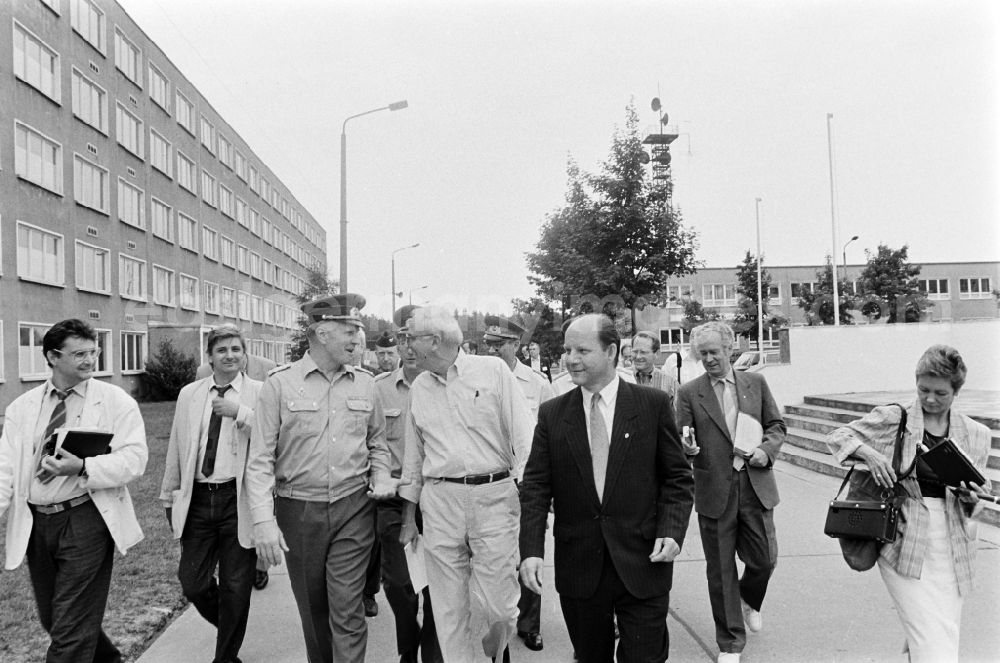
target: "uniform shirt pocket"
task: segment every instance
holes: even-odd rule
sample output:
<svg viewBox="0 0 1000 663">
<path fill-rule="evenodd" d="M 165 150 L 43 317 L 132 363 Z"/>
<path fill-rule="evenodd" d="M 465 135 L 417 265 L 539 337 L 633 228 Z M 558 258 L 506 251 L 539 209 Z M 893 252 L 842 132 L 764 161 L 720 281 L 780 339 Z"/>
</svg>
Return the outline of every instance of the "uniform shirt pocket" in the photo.
<svg viewBox="0 0 1000 663">
<path fill-rule="evenodd" d="M 345 429 L 348 434 L 365 437 L 367 433 L 368 418 L 373 410 L 373 404 L 371 400 L 366 398 L 346 398 L 347 418 Z"/>
</svg>

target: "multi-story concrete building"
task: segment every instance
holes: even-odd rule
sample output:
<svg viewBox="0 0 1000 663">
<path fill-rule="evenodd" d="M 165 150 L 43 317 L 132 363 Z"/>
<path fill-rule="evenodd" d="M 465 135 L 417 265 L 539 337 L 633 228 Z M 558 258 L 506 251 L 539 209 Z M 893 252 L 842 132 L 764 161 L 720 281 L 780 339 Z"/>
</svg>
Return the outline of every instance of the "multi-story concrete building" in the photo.
<svg viewBox="0 0 1000 663">
<path fill-rule="evenodd" d="M 40 348 L 45 329 L 62 318 L 79 317 L 99 328 L 101 353 L 98 375 L 139 393 L 144 363 L 163 337 L 173 337 L 184 352 L 199 357 L 208 328 L 231 321 L 246 329 L 250 352 L 282 362 L 299 314 L 294 300 L 311 266 L 326 270 L 326 233 L 286 187 L 114 0 L 21 0 L 0 3 L 0 349 L 0 408 L 47 377 L 48 369 Z"/>
<path fill-rule="evenodd" d="M 933 307 L 925 318 L 932 322 L 998 318 L 997 302 L 992 293 L 1000 280 L 1000 262 L 957 262 L 953 263 L 921 263 L 920 282 Z M 667 284 L 667 295 L 672 299 L 666 307 L 650 307 L 637 313 L 637 327 L 658 333 L 666 347 L 677 350 L 688 342 L 680 326 L 684 316 L 682 300 L 689 297 L 698 301 L 706 308 L 714 309 L 724 318 L 730 318 L 738 309 L 737 272 L 736 268 L 702 268 L 695 274 L 671 279 Z M 806 325 L 806 314 L 798 305 L 800 294 L 815 287 L 820 266 L 773 266 L 764 264 L 772 279 L 769 295 L 769 309 L 787 318 L 791 325 Z M 858 279 L 866 265 L 839 266 L 840 278 L 850 282 L 856 292 Z M 854 323 L 867 324 L 867 319 L 859 312 L 854 312 Z"/>
</svg>

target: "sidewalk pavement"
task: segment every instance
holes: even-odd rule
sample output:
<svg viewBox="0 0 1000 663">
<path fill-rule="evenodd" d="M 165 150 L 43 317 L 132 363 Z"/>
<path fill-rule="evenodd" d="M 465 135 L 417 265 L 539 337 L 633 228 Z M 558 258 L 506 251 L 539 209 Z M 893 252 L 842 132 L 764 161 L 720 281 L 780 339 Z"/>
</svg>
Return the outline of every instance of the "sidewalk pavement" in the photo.
<svg viewBox="0 0 1000 663">
<path fill-rule="evenodd" d="M 842 560 L 837 542 L 822 533 L 827 504 L 841 481 L 781 462 L 776 467 L 782 500 L 775 513 L 780 559 L 762 610 L 764 630 L 751 634 L 743 658 L 744 663 L 819 663 L 904 662 L 902 628 L 877 570 L 861 573 L 851 571 Z M 670 616 L 670 661 L 681 663 L 713 662 L 717 654 L 696 516 L 692 516 L 683 550 L 675 565 Z M 299 620 L 284 566 L 271 570 L 271 582 L 265 590 L 254 592 L 248 633 L 240 656 L 244 663 L 302 663 L 306 661 Z M 981 525 L 975 590 L 966 600 L 963 617 L 961 660 L 965 663 L 1000 662 L 1000 528 Z M 191 607 L 175 620 L 139 659 L 138 663 L 211 662 L 214 649 L 214 630 Z M 547 569 L 542 606 L 542 630 L 546 646 L 540 653 L 527 650 L 518 638 L 511 645 L 512 661 L 528 663 L 571 662 L 572 650 L 554 591 L 550 539 L 546 557 Z M 379 592 L 380 615 L 369 620 L 368 663 L 393 663 L 397 660 L 392 612 Z"/>
</svg>

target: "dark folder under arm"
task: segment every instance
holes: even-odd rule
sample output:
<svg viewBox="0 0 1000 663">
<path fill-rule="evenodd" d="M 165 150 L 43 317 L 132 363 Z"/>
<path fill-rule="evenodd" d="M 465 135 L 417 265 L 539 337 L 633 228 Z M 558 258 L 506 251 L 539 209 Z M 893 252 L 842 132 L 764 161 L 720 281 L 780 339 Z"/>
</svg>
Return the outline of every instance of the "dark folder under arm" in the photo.
<svg viewBox="0 0 1000 663">
<path fill-rule="evenodd" d="M 946 438 L 918 456 L 919 461 L 924 463 L 936 476 L 939 481 L 947 486 L 958 487 L 962 481 L 984 486 L 985 478 L 960 448 L 950 439 Z"/>
<path fill-rule="evenodd" d="M 59 431 L 59 437 L 57 443 L 56 454 L 63 449 L 81 458 L 91 457 L 105 454 L 110 452 L 110 443 L 113 437 L 113 433 L 105 431 L 78 429 L 65 429 Z"/>
</svg>

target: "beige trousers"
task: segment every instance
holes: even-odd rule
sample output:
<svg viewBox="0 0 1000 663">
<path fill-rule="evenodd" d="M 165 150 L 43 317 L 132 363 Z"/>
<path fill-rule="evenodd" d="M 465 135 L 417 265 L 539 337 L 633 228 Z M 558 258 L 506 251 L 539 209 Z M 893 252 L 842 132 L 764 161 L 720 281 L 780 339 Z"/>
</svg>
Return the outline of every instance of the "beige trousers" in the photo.
<svg viewBox="0 0 1000 663">
<path fill-rule="evenodd" d="M 439 643 L 446 663 L 465 663 L 487 657 L 500 656 L 515 632 L 519 591 L 517 576 L 520 509 L 518 492 L 512 479 L 475 486 L 426 479 L 420 498 L 428 582 L 432 600 Z M 481 653 L 477 652 L 475 637 L 484 630 Z"/>
</svg>

